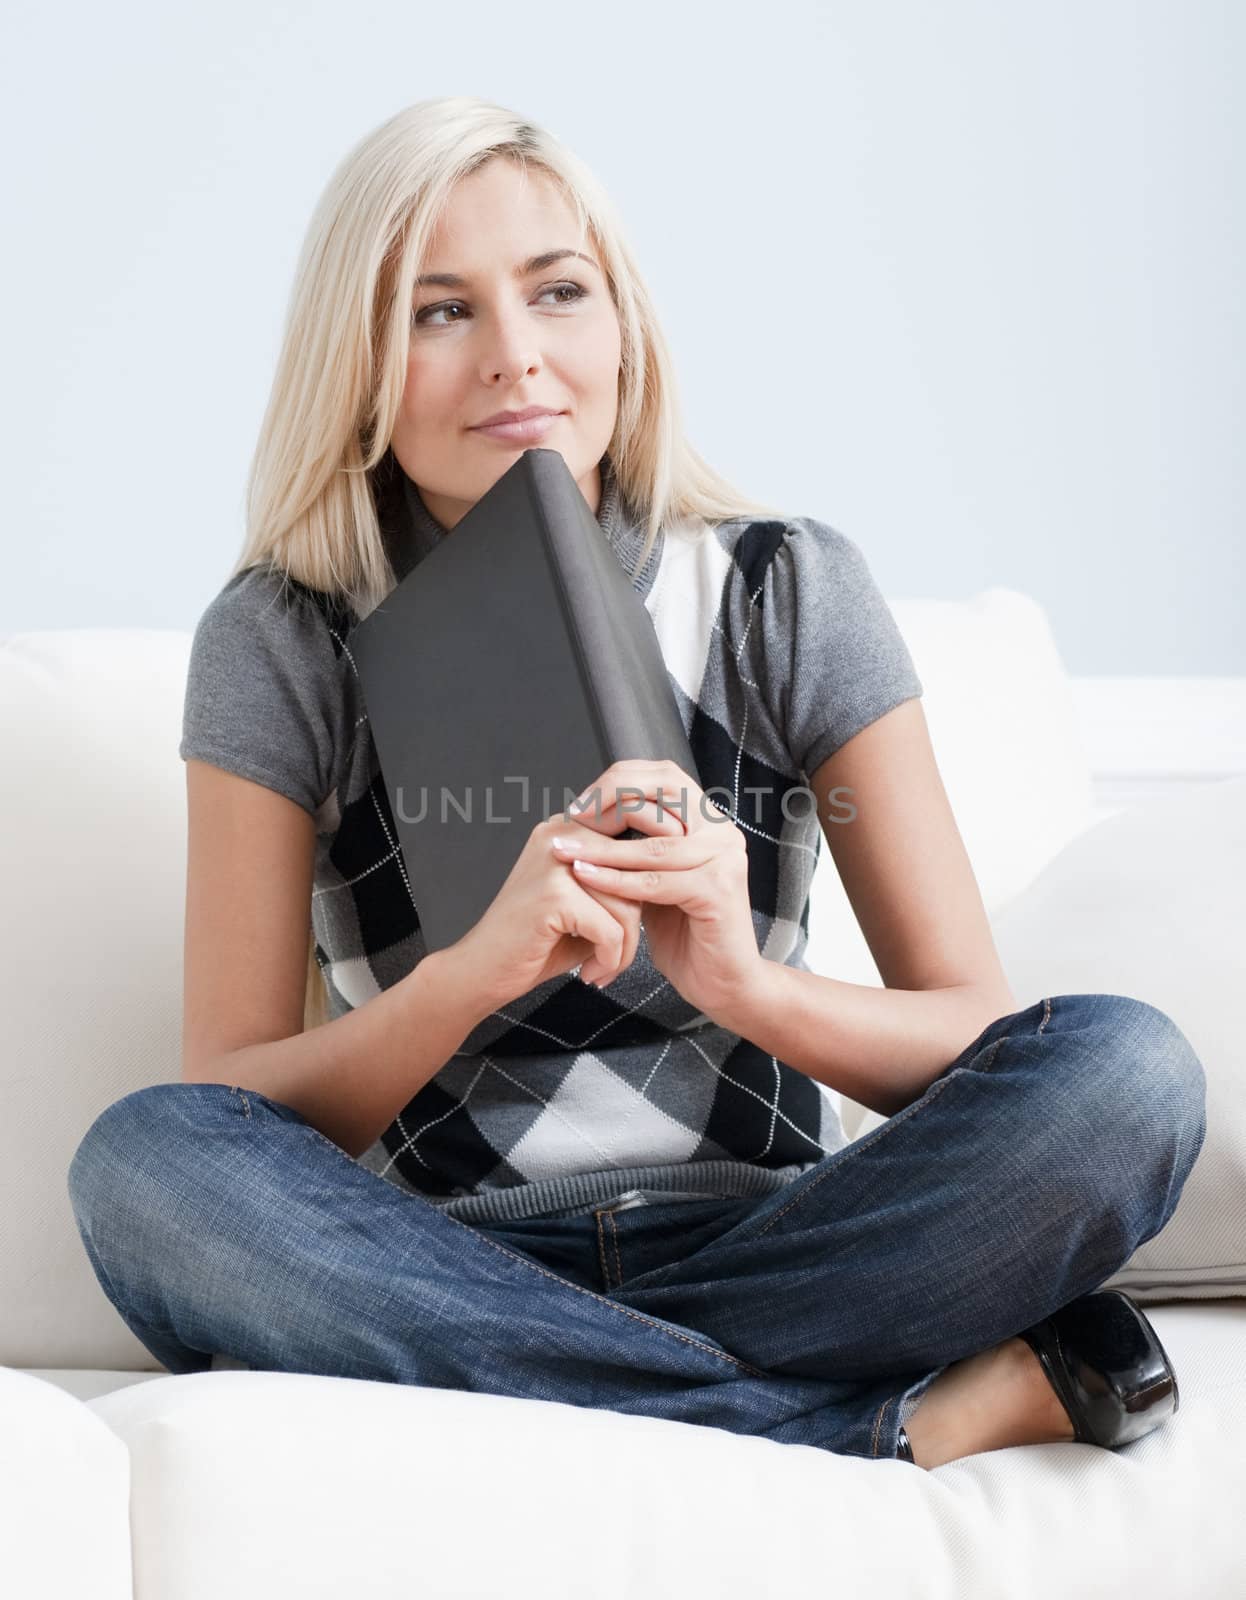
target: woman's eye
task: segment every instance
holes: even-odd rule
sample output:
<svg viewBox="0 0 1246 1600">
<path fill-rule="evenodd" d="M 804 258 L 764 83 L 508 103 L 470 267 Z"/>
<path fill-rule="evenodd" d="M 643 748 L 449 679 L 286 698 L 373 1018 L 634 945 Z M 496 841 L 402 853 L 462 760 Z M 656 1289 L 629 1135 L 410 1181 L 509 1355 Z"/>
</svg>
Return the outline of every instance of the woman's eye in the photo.
<svg viewBox="0 0 1246 1600">
<path fill-rule="evenodd" d="M 438 313 L 445 312 L 462 307 L 464 303 L 459 301 L 446 301 L 413 312 L 413 325 L 449 326 L 462 319 L 457 317 L 448 322 L 434 323 L 430 320 Z M 589 291 L 579 284 L 571 281 L 548 286 L 539 293 L 544 294 L 570 291 L 570 297 L 556 303 L 569 306 L 588 296 Z"/>
</svg>

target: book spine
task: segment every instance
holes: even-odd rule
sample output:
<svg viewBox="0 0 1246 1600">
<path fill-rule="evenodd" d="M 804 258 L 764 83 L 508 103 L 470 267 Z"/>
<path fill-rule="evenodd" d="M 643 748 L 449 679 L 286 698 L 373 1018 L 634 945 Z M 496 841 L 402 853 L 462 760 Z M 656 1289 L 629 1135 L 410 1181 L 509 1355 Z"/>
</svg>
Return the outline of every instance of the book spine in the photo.
<svg viewBox="0 0 1246 1600">
<path fill-rule="evenodd" d="M 585 776 L 584 783 L 593 782 L 616 758 L 617 745 L 608 728 L 600 675 L 608 668 L 591 650 L 591 638 L 609 636 L 609 619 L 604 613 L 604 600 L 599 587 L 590 581 L 575 582 L 575 565 L 583 574 L 583 563 L 573 564 L 555 539 L 538 501 L 533 501 L 546 560 L 562 611 L 567 634 L 571 641 L 584 699 L 587 706 L 596 738 L 600 765 L 597 772 Z"/>
</svg>

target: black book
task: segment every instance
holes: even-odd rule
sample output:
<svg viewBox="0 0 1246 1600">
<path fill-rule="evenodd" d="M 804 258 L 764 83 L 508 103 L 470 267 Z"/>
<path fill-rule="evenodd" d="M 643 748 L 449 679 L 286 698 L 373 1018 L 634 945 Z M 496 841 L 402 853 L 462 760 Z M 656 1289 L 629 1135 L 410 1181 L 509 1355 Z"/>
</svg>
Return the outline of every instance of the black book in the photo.
<svg viewBox="0 0 1246 1600">
<path fill-rule="evenodd" d="M 389 802 L 427 950 L 442 948 L 463 936 L 487 910 L 538 821 L 561 812 L 614 762 L 625 758 L 668 759 L 700 781 L 651 618 L 560 453 L 548 448 L 528 448 L 458 523 L 352 631 L 351 643 Z M 590 802 L 589 817 L 608 799 Z M 618 837 L 643 836 L 632 827 Z"/>
</svg>

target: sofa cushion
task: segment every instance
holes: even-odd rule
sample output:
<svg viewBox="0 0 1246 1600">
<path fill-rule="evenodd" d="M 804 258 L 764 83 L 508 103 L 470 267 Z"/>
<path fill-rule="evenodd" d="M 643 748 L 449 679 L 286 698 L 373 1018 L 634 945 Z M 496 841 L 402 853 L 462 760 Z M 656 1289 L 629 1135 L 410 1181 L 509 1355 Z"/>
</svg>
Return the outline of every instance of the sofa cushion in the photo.
<svg viewBox="0 0 1246 1600">
<path fill-rule="evenodd" d="M 1089 763 L 1083 747 L 1072 689 L 1042 607 L 1031 596 L 995 586 L 963 601 L 896 598 L 889 603 L 923 685 L 922 705 L 943 783 L 989 916 L 997 914 L 1028 886 L 1056 852 L 1093 822 L 1095 811 Z M 853 984 L 878 985 L 877 969 L 823 839 L 812 885 L 807 963 L 812 970 Z"/>
<path fill-rule="evenodd" d="M 99 1110 L 139 1086 L 179 1078 L 185 878 L 185 775 L 177 753 L 190 635 L 172 630 L 85 628 L 17 634 L 0 643 L 0 735 L 16 781 L 4 785 L 0 851 L 6 913 L 0 920 L 0 997 L 6 1025 L 0 1059 L 0 1162 L 6 1199 L 0 1213 L 0 1360 L 16 1367 L 153 1368 L 157 1365 L 103 1296 L 78 1237 L 66 1189 L 66 1172 L 77 1144 Z"/>
<path fill-rule="evenodd" d="M 1238 1444 L 1246 1423 L 1246 1375 L 1237 1356 L 1246 1332 L 1246 1305 L 1222 1303 L 1159 1308 L 1155 1325 L 1181 1376 L 1181 1409 L 1164 1427 L 1114 1453 L 1072 1442 L 977 1453 L 930 1472 L 712 1428 L 545 1401 L 295 1374 L 229 1371 L 161 1378 L 90 1403 L 133 1452 L 135 1592 L 168 1600 L 337 1595 L 508 1595 L 514 1600 L 711 1593 L 724 1600 L 810 1593 L 921 1595 L 933 1600 L 1049 1600 L 1053 1596 L 1238 1594 L 1243 1575 L 1236 1512 L 1246 1493 L 1246 1460 Z"/>
<path fill-rule="evenodd" d="M 90 1408 L 56 1385 L 14 1369 L 0 1366 L 0 1417 L 4 1418 L 0 1459 L 0 1590 L 15 1598 L 89 1596 L 94 1600 L 133 1600 L 130 1523 L 130 1456 L 124 1443 Z"/>
<path fill-rule="evenodd" d="M 1246 978 L 1246 943 L 1242 935 L 1240 900 L 1246 877 L 1246 777 L 1205 784 L 1117 814 L 1075 839 L 995 922 L 997 947 L 1020 1006 L 1052 993 L 1120 993 L 1148 1002 L 1169 1015 L 1183 1031 L 1205 1067 L 1208 1133 L 1170 1222 L 1107 1283 L 1143 1300 L 1246 1295 L 1246 1038 L 1238 1005 Z"/>
<path fill-rule="evenodd" d="M 1240 887 L 1246 880 L 1246 777 L 1197 786 L 1109 816 L 1074 838 L 1021 894 L 993 919 L 995 942 L 1020 1009 L 1049 994 L 1118 992 L 1147 1002 L 1166 1012 L 1185 1034 L 1202 1062 L 1207 1080 L 1207 1134 L 1173 1216 L 1161 1232 L 1141 1246 L 1107 1285 L 1123 1289 L 1139 1301 L 1246 1295 L 1246 1046 L 1236 1008 L 1237 986 L 1246 980 L 1246 954 L 1237 906 Z M 844 1118 L 850 1139 L 862 1137 L 886 1120 L 876 1112 L 844 1102 L 855 1114 Z"/>
<path fill-rule="evenodd" d="M 8 915 L 0 921 L 6 1048 L 0 1055 L 0 1165 L 12 1200 L 0 1213 L 0 1284 L 21 1284 L 21 1294 L 0 1295 L 0 1359 L 16 1366 L 153 1370 L 155 1363 L 100 1291 L 74 1226 L 64 1178 L 77 1143 L 100 1110 L 134 1089 L 180 1077 L 185 850 L 185 773 L 177 754 L 191 634 L 172 630 L 86 628 L 19 633 L 0 640 L 0 734 L 15 773 L 39 773 L 40 781 L 6 785 L 0 855 Z M 1022 593 L 993 588 L 961 602 L 917 598 L 889 601 L 919 671 L 932 743 L 989 908 L 1002 904 L 1030 879 L 1087 813 L 1089 781 L 1067 682 L 1042 607 Z M 813 883 L 808 964 L 846 981 L 877 982 L 876 970 L 825 847 Z M 1042 743 L 1043 786 L 1034 782 L 1034 749 Z"/>
</svg>

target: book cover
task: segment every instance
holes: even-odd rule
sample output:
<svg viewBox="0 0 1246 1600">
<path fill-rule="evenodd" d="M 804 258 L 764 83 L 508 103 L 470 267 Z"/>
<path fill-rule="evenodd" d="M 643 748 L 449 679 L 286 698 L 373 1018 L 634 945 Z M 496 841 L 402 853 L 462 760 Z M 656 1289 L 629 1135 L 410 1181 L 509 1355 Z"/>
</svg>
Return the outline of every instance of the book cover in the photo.
<svg viewBox="0 0 1246 1600">
<path fill-rule="evenodd" d="M 548 448 L 528 448 L 447 535 L 352 632 L 351 643 L 392 814 L 427 950 L 443 948 L 467 933 L 489 907 L 538 821 L 560 812 L 616 760 L 668 759 L 700 781 L 651 618 L 560 453 Z"/>
</svg>

